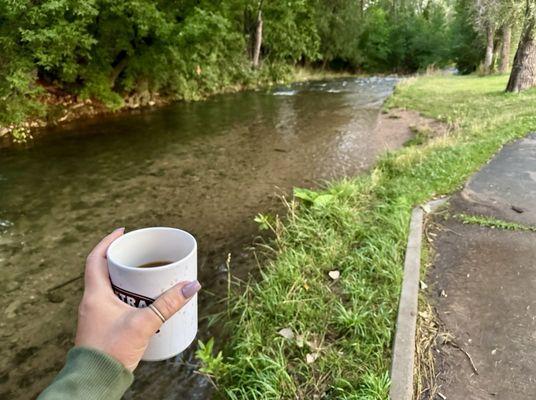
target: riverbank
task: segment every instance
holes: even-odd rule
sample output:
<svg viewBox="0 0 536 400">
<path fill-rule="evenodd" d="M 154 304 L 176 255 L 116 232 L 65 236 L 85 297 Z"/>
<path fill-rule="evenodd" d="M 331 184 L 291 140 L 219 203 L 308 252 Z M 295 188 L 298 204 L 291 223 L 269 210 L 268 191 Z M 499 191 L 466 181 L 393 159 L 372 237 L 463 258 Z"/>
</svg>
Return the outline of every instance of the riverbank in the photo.
<svg viewBox="0 0 536 400">
<path fill-rule="evenodd" d="M 44 87 L 39 102 L 39 111 L 34 115 L 29 115 L 23 123 L 0 126 L 0 148 L 9 147 L 15 145 L 29 142 L 43 135 L 43 128 L 67 123 L 72 121 L 96 118 L 106 115 L 132 112 L 161 107 L 177 101 L 201 101 L 215 95 L 238 92 L 248 90 L 267 90 L 276 85 L 283 85 L 295 82 L 302 82 L 359 76 L 343 72 L 297 67 L 290 70 L 283 80 L 271 81 L 263 77 L 248 83 L 234 84 L 219 87 L 210 92 L 193 94 L 186 98 L 178 99 L 168 96 L 163 96 L 158 93 L 143 92 L 125 96 L 121 105 L 115 108 L 107 107 L 103 102 L 92 99 L 82 99 L 78 97 L 58 90 L 52 87 Z"/>
<path fill-rule="evenodd" d="M 205 371 L 213 375 L 220 391 L 230 398 L 351 398 L 386 399 L 388 395 L 390 355 L 409 219 L 412 207 L 437 196 L 453 192 L 506 142 L 522 136 L 536 125 L 532 110 L 536 105 L 536 91 L 532 90 L 513 95 L 503 93 L 508 76 L 486 77 L 433 76 L 408 79 L 400 85 L 386 104 L 387 108 L 411 109 L 449 125 L 450 135 L 423 135 L 409 146 L 385 155 L 367 175 L 335 182 L 316 192 L 296 189 L 284 221 L 260 218 L 275 234 L 268 262 L 262 261 L 259 279 L 246 285 L 231 300 L 229 331 L 231 335 L 220 357 L 210 356 L 206 350 L 198 352 L 205 362 Z"/>
</svg>

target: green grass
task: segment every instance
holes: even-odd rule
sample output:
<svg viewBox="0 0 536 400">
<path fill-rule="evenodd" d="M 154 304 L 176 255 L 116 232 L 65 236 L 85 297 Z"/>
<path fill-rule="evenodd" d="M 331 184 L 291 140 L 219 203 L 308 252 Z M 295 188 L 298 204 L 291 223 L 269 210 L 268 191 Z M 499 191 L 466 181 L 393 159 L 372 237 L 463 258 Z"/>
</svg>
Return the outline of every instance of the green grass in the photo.
<svg viewBox="0 0 536 400">
<path fill-rule="evenodd" d="M 450 137 L 430 139 L 419 146 L 405 147 L 382 157 L 370 174 L 332 183 L 318 192 L 298 191 L 298 198 L 290 203 L 287 219 L 274 225 L 276 236 L 270 261 L 260 264 L 260 277 L 241 290 L 231 301 L 229 329 L 230 339 L 223 344 L 223 354 L 213 371 L 220 393 L 230 399 L 387 399 L 389 384 L 388 373 L 409 220 L 412 207 L 439 195 L 453 192 L 506 142 L 523 135 L 536 127 L 536 91 L 532 90 L 517 95 L 503 93 L 507 76 L 478 77 L 430 76 L 410 80 L 399 85 L 387 106 L 412 109 L 450 124 L 454 128 Z M 291 340 L 280 336 L 278 330 L 289 327 L 295 335 Z M 329 270 L 340 270 L 340 279 L 334 282 L 328 275 Z M 311 363 L 307 362 L 307 354 L 318 357 Z"/>
<path fill-rule="evenodd" d="M 433 131 L 429 128 L 424 129 L 419 127 L 413 126 L 409 126 L 413 136 L 402 145 L 406 147 L 421 145 L 428 141 L 433 133 Z"/>
<path fill-rule="evenodd" d="M 529 231 L 536 232 L 536 226 L 527 225 L 506 221 L 492 217 L 477 215 L 457 214 L 453 216 L 465 224 L 476 224 L 485 227 L 493 228 L 516 231 Z"/>
</svg>

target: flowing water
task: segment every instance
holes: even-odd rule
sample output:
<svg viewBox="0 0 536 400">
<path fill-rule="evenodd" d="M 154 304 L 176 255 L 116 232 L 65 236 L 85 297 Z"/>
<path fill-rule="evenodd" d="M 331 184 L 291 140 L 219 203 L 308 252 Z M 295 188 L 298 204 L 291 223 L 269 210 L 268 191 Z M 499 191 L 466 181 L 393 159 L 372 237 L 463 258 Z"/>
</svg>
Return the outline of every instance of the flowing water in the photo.
<svg viewBox="0 0 536 400">
<path fill-rule="evenodd" d="M 407 137 L 386 135 L 374 130 L 380 107 L 397 81 L 393 78 L 360 78 L 298 84 L 268 92 L 262 91 L 217 96 L 203 102 L 175 104 L 164 108 L 77 122 L 51 129 L 29 148 L 0 150 L 0 314 L 0 398 L 26 399 L 35 397 L 63 365 L 65 353 L 72 344 L 77 307 L 82 291 L 81 275 L 86 254 L 100 238 L 116 227 L 126 226 L 127 230 L 154 225 L 180 227 L 191 232 L 199 239 L 199 276 L 204 288 L 200 301 L 200 317 L 205 321 L 225 292 L 227 272 L 224 263 L 229 252 L 237 262 L 232 274 L 246 276 L 255 264 L 247 248 L 258 233 L 253 218 L 259 212 L 281 212 L 280 194 L 288 193 L 293 186 L 314 187 L 324 180 L 358 173 L 369 166 L 385 150 L 401 145 Z M 210 397 L 210 383 L 193 371 L 196 365 L 191 350 L 181 356 L 161 363 L 143 363 L 136 372 L 136 382 L 126 395 L 126 399 L 202 399 Z M 202 338 L 217 335 L 218 331 L 203 322 L 199 331 Z"/>
</svg>

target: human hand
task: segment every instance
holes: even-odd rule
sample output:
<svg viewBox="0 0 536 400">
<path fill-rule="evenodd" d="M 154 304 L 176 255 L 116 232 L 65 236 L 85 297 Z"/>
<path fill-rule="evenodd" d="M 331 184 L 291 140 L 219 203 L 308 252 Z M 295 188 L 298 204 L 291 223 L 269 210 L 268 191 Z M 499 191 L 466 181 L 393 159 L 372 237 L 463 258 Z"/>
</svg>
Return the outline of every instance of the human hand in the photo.
<svg viewBox="0 0 536 400">
<path fill-rule="evenodd" d="M 162 322 L 155 312 L 148 308 L 134 308 L 119 300 L 113 292 L 110 281 L 106 257 L 106 250 L 110 244 L 124 233 L 124 228 L 119 228 L 104 238 L 91 252 L 87 258 L 84 283 L 85 287 L 83 297 L 79 307 L 78 316 L 78 322 L 75 345 L 94 348 L 110 355 L 120 362 L 128 369 L 132 371 L 136 368 L 149 342 L 150 337 L 160 329 Z M 178 283 L 155 300 L 154 305 L 167 320 L 184 306 L 194 294 L 198 292 L 201 287 L 198 281 Z"/>
</svg>

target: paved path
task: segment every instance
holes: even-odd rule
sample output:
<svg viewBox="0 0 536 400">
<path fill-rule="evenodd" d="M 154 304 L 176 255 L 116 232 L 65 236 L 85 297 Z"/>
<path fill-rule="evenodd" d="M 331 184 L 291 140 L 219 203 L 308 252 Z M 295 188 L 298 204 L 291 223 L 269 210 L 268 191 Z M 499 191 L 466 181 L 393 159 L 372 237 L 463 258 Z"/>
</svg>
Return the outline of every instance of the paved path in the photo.
<svg viewBox="0 0 536 400">
<path fill-rule="evenodd" d="M 436 216 L 436 231 L 434 267 L 429 272 L 428 283 L 437 311 L 446 331 L 452 334 L 455 342 L 469 354 L 478 373 L 474 371 L 467 355 L 451 344 L 438 344 L 436 364 L 439 373 L 438 382 L 441 386 L 439 390 L 448 400 L 496 399 L 515 400 L 536 398 L 536 233 L 485 228 L 478 225 L 465 225 L 451 218 L 446 221 Z M 536 225 L 536 134 L 506 147 L 487 165 L 470 180 L 463 191 L 454 198 L 450 207 L 450 214 L 462 212 L 475 215 L 485 215 L 512 221 Z"/>
<path fill-rule="evenodd" d="M 467 209 L 475 213 L 498 217 L 507 220 L 528 224 L 536 225 L 536 133 L 531 133 L 524 139 L 507 145 L 484 167 L 471 178 L 457 200 L 456 205 L 460 208 Z"/>
</svg>

